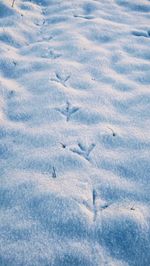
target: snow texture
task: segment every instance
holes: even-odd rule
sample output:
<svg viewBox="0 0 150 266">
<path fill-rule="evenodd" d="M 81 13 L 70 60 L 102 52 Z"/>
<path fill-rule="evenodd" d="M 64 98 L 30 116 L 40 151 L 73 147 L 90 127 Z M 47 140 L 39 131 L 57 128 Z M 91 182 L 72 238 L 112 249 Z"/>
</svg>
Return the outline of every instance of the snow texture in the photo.
<svg viewBox="0 0 150 266">
<path fill-rule="evenodd" d="M 0 266 L 150 266 L 150 165 L 149 161 L 150 155 L 150 93 L 150 0 L 15 0 L 12 7 L 13 0 L 0 0 Z"/>
</svg>

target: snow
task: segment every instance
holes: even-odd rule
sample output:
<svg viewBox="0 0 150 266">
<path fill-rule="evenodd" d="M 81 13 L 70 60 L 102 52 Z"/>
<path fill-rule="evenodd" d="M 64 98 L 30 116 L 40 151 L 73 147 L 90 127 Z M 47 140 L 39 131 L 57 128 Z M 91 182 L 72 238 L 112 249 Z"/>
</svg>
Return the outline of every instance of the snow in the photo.
<svg viewBox="0 0 150 266">
<path fill-rule="evenodd" d="M 150 114 L 150 25 L 150 1 L 143 0 L 15 0 L 13 8 L 11 0 L 0 0 L 0 7 L 0 266 L 150 266 L 150 184 L 149 180 L 150 166 L 149 160 L 150 138 L 149 118 Z"/>
</svg>

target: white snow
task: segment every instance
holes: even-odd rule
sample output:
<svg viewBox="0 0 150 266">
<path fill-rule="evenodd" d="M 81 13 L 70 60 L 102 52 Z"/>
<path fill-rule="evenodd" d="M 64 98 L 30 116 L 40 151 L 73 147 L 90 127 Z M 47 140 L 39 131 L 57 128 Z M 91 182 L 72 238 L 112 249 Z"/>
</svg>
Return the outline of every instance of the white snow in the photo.
<svg viewBox="0 0 150 266">
<path fill-rule="evenodd" d="M 0 266 L 150 266 L 150 260 L 150 165 L 149 161 L 150 155 L 150 93 L 150 0 L 16 0 L 11 8 L 12 0 L 0 0 L 0 7 Z"/>
</svg>

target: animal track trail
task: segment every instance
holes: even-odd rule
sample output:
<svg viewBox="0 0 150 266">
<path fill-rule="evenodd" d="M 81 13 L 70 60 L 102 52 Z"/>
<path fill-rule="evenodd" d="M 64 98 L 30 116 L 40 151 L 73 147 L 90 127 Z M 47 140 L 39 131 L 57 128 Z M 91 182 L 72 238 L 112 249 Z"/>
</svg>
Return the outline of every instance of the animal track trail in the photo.
<svg viewBox="0 0 150 266">
<path fill-rule="evenodd" d="M 78 202 L 83 205 L 92 215 L 92 221 L 94 222 L 96 221 L 97 213 L 97 208 L 96 203 L 97 197 L 97 193 L 95 189 L 93 189 L 92 192 L 92 198 L 91 196 L 90 200 L 82 200 Z"/>
<path fill-rule="evenodd" d="M 92 196 L 93 210 L 93 222 L 95 222 L 96 221 L 97 213 L 96 201 L 97 193 L 96 195 L 96 191 L 94 188 L 92 192 Z"/>
<path fill-rule="evenodd" d="M 102 220 L 102 212 L 106 210 L 106 209 L 110 207 L 111 203 L 109 203 L 105 201 L 103 201 L 99 195 L 97 190 L 94 188 L 93 188 L 90 196 L 91 196 L 89 200 L 80 200 L 79 203 L 85 207 L 92 215 L 92 219 L 93 223 L 96 222 L 97 217 L 100 212 L 101 215 L 100 216 Z M 135 210 L 133 204 L 132 208 L 129 209 L 131 210 Z"/>
<path fill-rule="evenodd" d="M 53 39 L 53 37 L 49 35 L 44 35 L 41 41 L 49 41 Z"/>
<path fill-rule="evenodd" d="M 36 20 L 35 25 L 39 27 L 45 24 L 46 20 L 45 22 L 45 19 L 41 20 L 37 21 Z"/>
<path fill-rule="evenodd" d="M 73 16 L 76 18 L 80 18 L 90 20 L 96 18 L 94 16 L 90 15 L 80 15 L 74 14 Z"/>
<path fill-rule="evenodd" d="M 88 162 L 90 159 L 89 157 L 93 149 L 95 148 L 96 144 L 93 143 L 91 144 L 87 147 L 83 145 L 80 143 L 79 142 L 77 148 L 69 149 L 73 152 L 76 153 L 81 156 L 84 157 Z"/>
<path fill-rule="evenodd" d="M 132 35 L 136 37 L 141 37 L 150 38 L 150 30 L 146 31 L 142 30 L 141 31 L 135 30 L 136 31 L 132 31 Z"/>
<path fill-rule="evenodd" d="M 44 54 L 43 52 L 42 58 L 45 58 L 56 59 L 62 56 L 61 55 L 61 54 L 56 53 L 50 49 L 48 49 Z"/>
<path fill-rule="evenodd" d="M 113 136 L 115 137 L 116 135 L 115 131 L 110 127 L 106 127 L 110 130 L 111 130 Z"/>
<path fill-rule="evenodd" d="M 65 87 L 67 87 L 66 82 L 70 79 L 71 75 L 68 75 L 64 76 L 60 74 L 57 72 L 55 74 L 55 78 L 51 78 L 51 82 L 52 81 L 59 83 Z"/>
<path fill-rule="evenodd" d="M 98 199 L 98 195 L 96 189 L 93 189 L 92 194 L 92 198 L 93 214 L 93 222 L 95 222 L 97 217 L 98 212 L 101 212 L 101 216 L 102 215 L 102 211 L 103 211 L 109 207 L 110 205 L 109 203 L 105 202 L 101 202 L 101 199 L 99 203 Z"/>
<path fill-rule="evenodd" d="M 52 172 L 52 178 L 56 178 L 57 177 L 56 173 L 56 169 L 53 165 Z"/>
<path fill-rule="evenodd" d="M 56 108 L 56 110 L 60 112 L 60 113 L 66 117 L 66 121 L 68 122 L 73 114 L 79 110 L 79 108 L 77 107 L 71 106 L 70 102 L 67 101 L 66 106 L 65 108 Z"/>
</svg>

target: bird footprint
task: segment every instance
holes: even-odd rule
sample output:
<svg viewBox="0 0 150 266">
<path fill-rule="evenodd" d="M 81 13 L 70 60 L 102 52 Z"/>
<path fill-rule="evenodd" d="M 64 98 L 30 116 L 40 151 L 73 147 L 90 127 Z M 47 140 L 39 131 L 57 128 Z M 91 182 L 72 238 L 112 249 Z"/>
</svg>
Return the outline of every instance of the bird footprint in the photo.
<svg viewBox="0 0 150 266">
<path fill-rule="evenodd" d="M 57 112 L 58 111 L 66 117 L 66 121 L 69 121 L 72 114 L 78 111 L 79 109 L 80 108 L 76 107 L 71 106 L 71 105 L 67 100 L 66 107 L 61 109 L 60 108 L 56 108 Z"/>
<path fill-rule="evenodd" d="M 65 87 L 67 87 L 66 83 L 70 78 L 71 75 L 69 75 L 65 76 L 65 77 L 60 74 L 56 72 L 55 74 L 55 78 L 52 78 L 51 80 L 61 84 Z"/>
<path fill-rule="evenodd" d="M 71 151 L 78 154 L 82 156 L 87 160 L 89 161 L 89 158 L 90 154 L 96 145 L 93 143 L 87 147 L 86 146 L 81 144 L 82 143 L 78 143 L 78 147 L 76 148 L 71 149 Z"/>
<path fill-rule="evenodd" d="M 60 57 L 61 55 L 62 54 L 58 54 L 51 50 L 49 50 L 45 52 L 42 56 L 43 58 L 47 58 L 56 59 Z"/>
</svg>

